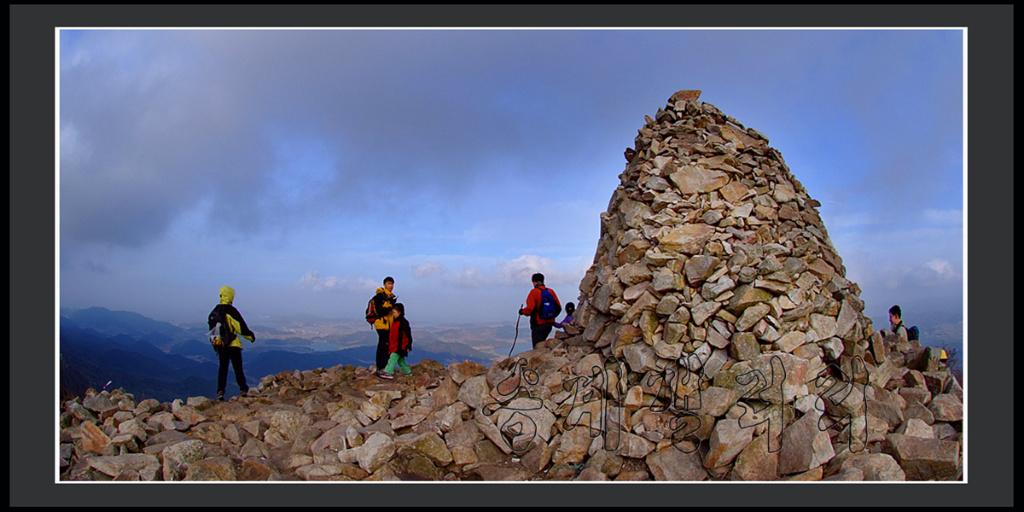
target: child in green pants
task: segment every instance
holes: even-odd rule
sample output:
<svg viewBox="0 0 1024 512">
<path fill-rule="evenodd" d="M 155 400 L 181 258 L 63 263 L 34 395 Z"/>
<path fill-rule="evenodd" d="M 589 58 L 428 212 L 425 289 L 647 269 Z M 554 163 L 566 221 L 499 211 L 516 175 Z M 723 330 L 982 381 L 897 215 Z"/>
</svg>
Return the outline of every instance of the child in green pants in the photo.
<svg viewBox="0 0 1024 512">
<path fill-rule="evenodd" d="M 409 375 L 413 372 L 405 360 L 412 346 L 412 338 L 410 325 L 405 316 L 404 304 L 398 303 L 393 306 L 391 313 L 393 317 L 389 331 L 389 357 L 387 365 L 380 376 L 385 379 L 393 379 L 396 365 L 400 368 L 405 375 Z"/>
</svg>

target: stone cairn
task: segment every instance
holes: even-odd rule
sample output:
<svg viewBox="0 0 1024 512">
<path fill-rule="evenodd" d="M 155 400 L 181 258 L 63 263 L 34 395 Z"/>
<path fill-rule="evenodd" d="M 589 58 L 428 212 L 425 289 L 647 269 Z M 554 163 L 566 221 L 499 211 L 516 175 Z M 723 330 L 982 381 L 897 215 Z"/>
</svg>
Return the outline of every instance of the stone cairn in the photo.
<svg viewBox="0 0 1024 512">
<path fill-rule="evenodd" d="M 428 359 L 415 364 L 413 375 L 380 382 L 369 368 L 342 366 L 266 376 L 249 396 L 218 403 L 202 396 L 162 403 L 152 399 L 138 401 L 125 390 L 90 392 L 61 403 L 59 462 L 60 480 L 376 480 L 795 481 L 955 480 L 962 476 L 963 389 L 938 360 L 938 350 L 896 340 L 872 329 L 856 284 L 850 282 L 810 198 L 765 137 L 697 99 L 701 91 L 679 91 L 640 129 L 606 213 L 593 265 L 582 280 L 576 321 L 534 349 L 486 367 L 469 361 L 445 366 Z"/>
</svg>

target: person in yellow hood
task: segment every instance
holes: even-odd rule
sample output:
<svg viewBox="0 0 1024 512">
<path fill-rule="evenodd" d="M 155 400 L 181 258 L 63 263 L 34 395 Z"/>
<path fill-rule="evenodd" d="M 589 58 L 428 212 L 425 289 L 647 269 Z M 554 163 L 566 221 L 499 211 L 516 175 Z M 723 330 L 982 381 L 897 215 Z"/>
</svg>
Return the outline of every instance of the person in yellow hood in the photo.
<svg viewBox="0 0 1024 512">
<path fill-rule="evenodd" d="M 228 286 L 222 286 L 219 291 L 220 299 L 219 304 L 213 308 L 208 318 L 208 325 L 211 330 L 216 324 L 221 323 L 221 338 L 226 345 L 217 350 L 219 361 L 217 396 L 217 400 L 224 400 L 227 376 L 228 364 L 232 365 L 241 396 L 247 396 L 249 388 L 243 372 L 241 351 L 242 347 L 241 337 L 247 338 L 250 342 L 255 342 L 256 335 L 250 330 L 239 312 L 232 304 L 235 290 Z"/>
<path fill-rule="evenodd" d="M 383 286 L 378 288 L 373 299 L 376 316 L 373 326 L 378 336 L 378 344 L 375 356 L 376 368 L 376 375 L 380 377 L 388 363 L 390 355 L 389 350 L 389 333 L 392 321 L 392 308 L 396 301 L 397 296 L 393 293 L 394 283 L 393 277 L 389 276 L 383 280 Z"/>
</svg>

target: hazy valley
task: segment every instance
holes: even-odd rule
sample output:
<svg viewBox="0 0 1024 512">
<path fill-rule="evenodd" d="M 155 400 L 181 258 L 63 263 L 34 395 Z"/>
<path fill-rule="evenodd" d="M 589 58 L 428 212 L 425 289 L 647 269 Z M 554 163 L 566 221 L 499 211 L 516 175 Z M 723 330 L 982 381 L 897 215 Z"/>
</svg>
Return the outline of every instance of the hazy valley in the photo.
<svg viewBox="0 0 1024 512">
<path fill-rule="evenodd" d="M 95 307 L 81 310 L 61 309 L 58 351 L 60 355 L 60 384 L 67 393 L 80 394 L 90 387 L 98 390 L 123 388 L 141 397 L 165 401 L 192 396 L 213 396 L 216 389 L 217 356 L 204 337 L 208 327 L 203 323 L 180 325 L 154 320 L 136 313 Z M 364 321 L 308 318 L 255 318 L 247 322 L 257 335 L 256 343 L 244 343 L 243 356 L 245 375 L 252 387 L 263 377 L 285 371 L 301 371 L 343 365 L 372 367 L 377 339 L 374 331 Z M 413 325 L 414 346 L 409 358 L 410 365 L 428 358 L 446 365 L 456 362 L 473 361 L 486 365 L 509 354 L 515 338 L 515 354 L 530 348 L 528 326 L 521 325 L 517 340 L 515 324 L 489 324 L 428 325 Z M 236 392 L 232 373 L 229 377 L 228 394 Z"/>
</svg>

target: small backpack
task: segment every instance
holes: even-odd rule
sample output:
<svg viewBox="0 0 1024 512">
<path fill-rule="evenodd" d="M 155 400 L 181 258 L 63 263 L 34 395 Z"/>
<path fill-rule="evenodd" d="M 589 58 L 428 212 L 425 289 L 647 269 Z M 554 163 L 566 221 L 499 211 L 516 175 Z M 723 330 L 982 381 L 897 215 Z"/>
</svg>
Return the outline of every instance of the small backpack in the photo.
<svg viewBox="0 0 1024 512">
<path fill-rule="evenodd" d="M 919 338 L 920 332 L 918 326 L 913 326 L 907 329 L 908 340 L 918 340 L 919 342 Z"/>
<path fill-rule="evenodd" d="M 225 325 L 218 321 L 208 333 L 208 338 L 214 350 L 217 351 L 226 345 L 225 341 L 225 337 L 222 331 L 224 326 Z"/>
<path fill-rule="evenodd" d="M 226 311 L 221 310 L 219 307 L 210 313 L 209 319 L 214 322 L 213 328 L 209 330 L 207 337 L 216 353 L 222 347 L 228 346 L 234 337 L 228 324 Z"/>
<path fill-rule="evenodd" d="M 551 291 L 544 287 L 541 291 L 540 307 L 538 313 L 538 318 L 544 320 L 555 319 L 561 312 L 561 307 Z"/>
<path fill-rule="evenodd" d="M 369 324 L 373 324 L 377 320 L 378 316 L 375 306 L 375 296 L 370 298 L 367 305 L 365 315 L 365 319 Z"/>
</svg>

